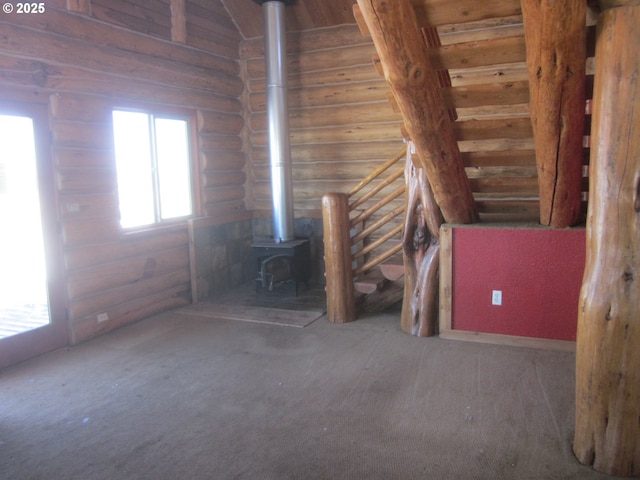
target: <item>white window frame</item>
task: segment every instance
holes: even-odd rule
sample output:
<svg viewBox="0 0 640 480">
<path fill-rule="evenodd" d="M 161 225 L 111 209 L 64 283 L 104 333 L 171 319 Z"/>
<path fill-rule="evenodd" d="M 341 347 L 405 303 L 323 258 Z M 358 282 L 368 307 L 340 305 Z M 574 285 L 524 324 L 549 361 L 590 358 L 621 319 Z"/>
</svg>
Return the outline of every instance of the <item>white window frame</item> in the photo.
<svg viewBox="0 0 640 480">
<path fill-rule="evenodd" d="M 195 152 L 192 129 L 193 123 L 193 115 L 185 112 L 160 112 L 152 108 L 137 108 L 113 107 L 112 112 L 114 143 L 114 154 L 116 165 L 118 193 L 118 202 L 121 219 L 121 226 L 123 230 L 128 231 L 146 230 L 151 228 L 181 223 L 196 215 L 195 168 Z M 122 204 L 121 173 L 118 169 L 118 153 L 119 149 L 114 116 L 116 112 L 133 113 L 147 116 L 149 145 L 148 150 L 150 166 L 149 178 L 151 185 L 151 192 L 146 192 L 144 201 L 153 203 L 153 221 L 128 225 L 122 225 Z M 158 139 L 156 133 L 156 120 L 166 120 L 177 120 L 185 122 L 185 136 L 187 164 L 187 183 L 183 185 L 189 194 L 189 213 L 182 215 L 163 218 L 162 209 L 162 189 L 160 180 L 159 163 Z"/>
</svg>

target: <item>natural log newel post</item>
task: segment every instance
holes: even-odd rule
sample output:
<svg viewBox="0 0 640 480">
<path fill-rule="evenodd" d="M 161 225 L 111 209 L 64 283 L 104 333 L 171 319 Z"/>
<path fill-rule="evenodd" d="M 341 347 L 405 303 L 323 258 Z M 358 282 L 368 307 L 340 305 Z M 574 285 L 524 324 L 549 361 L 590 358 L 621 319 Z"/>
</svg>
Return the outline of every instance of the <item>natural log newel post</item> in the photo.
<svg viewBox="0 0 640 480">
<path fill-rule="evenodd" d="M 337 323 L 343 323 L 355 320 L 356 315 L 352 263 L 348 195 L 343 193 L 328 193 L 323 196 L 322 201 L 324 241 L 327 305 L 327 316 L 330 322 Z"/>
<path fill-rule="evenodd" d="M 438 322 L 438 298 L 439 288 L 438 277 L 440 254 L 439 229 L 442 223 L 442 217 L 423 169 L 415 166 L 413 162 L 410 143 L 405 166 L 405 176 L 407 187 L 407 193 L 403 239 L 403 255 L 405 271 L 405 286 L 401 319 L 402 330 L 413 335 L 426 337 L 435 335 Z"/>
<path fill-rule="evenodd" d="M 640 1 L 624 6 L 608 9 L 601 14 L 598 25 L 593 110 L 589 205 L 587 224 L 587 254 L 579 311 L 576 358 L 576 426 L 573 449 L 579 461 L 607 474 L 626 476 L 640 476 L 640 81 L 640 57 L 638 51 L 640 44 Z"/>
<path fill-rule="evenodd" d="M 381 60 L 385 77 L 390 86 L 403 117 L 405 127 L 416 148 L 418 166 L 425 170 L 437 202 L 446 221 L 450 223 L 476 223 L 479 218 L 469 182 L 465 172 L 447 107 L 440 92 L 440 84 L 429 55 L 411 3 L 407 0 L 358 0 L 358 4 Z"/>
<path fill-rule="evenodd" d="M 575 225 L 579 219 L 581 210 L 581 191 L 585 105 L 586 12 L 586 0 L 521 0 L 525 30 L 527 65 L 529 77 L 531 119 L 534 137 L 540 194 L 540 223 L 561 228 Z"/>
</svg>

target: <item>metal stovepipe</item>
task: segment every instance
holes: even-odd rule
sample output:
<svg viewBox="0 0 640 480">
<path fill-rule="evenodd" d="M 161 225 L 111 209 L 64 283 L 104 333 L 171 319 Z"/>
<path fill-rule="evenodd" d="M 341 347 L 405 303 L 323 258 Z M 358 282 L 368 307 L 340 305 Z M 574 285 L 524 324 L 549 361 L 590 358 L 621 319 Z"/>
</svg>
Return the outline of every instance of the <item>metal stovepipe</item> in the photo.
<svg viewBox="0 0 640 480">
<path fill-rule="evenodd" d="M 287 56 L 285 14 L 286 5 L 291 2 L 275 1 L 264 1 L 262 7 L 264 16 L 267 108 L 271 178 L 274 241 L 278 243 L 295 239 L 294 228 L 292 174 L 290 147 L 287 90 Z"/>
</svg>

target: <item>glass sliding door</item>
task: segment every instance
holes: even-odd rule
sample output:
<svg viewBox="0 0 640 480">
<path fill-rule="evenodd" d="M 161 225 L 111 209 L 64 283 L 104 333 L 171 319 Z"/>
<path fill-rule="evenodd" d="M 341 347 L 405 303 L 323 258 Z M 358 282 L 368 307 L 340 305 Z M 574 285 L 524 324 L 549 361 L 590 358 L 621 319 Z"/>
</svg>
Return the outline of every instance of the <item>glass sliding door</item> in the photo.
<svg viewBox="0 0 640 480">
<path fill-rule="evenodd" d="M 0 235 L 0 368 L 67 344 L 66 323 L 62 285 L 61 251 L 56 233 L 56 215 L 54 189 L 46 110 L 33 106 L 7 105 L 0 103 L 0 221 L 4 231 Z"/>
<path fill-rule="evenodd" d="M 49 324 L 50 320 L 46 283 L 46 274 L 35 147 L 33 121 L 30 117 L 4 115 L 0 114 L 0 221 L 7 235 L 0 235 L 0 316 L 0 339 L 7 337 Z"/>
</svg>

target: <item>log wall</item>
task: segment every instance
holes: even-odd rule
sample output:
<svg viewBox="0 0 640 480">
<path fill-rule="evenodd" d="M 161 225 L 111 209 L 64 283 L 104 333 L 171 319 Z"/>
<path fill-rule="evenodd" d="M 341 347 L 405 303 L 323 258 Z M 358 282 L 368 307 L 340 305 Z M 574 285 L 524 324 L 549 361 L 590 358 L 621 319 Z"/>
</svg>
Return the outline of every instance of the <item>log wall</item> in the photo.
<svg viewBox="0 0 640 480">
<path fill-rule="evenodd" d="M 48 0 L 45 14 L 5 15 L 0 19 L 0 99 L 47 104 L 50 112 L 50 125 L 61 239 L 65 256 L 68 316 L 72 342 L 78 342 L 115 327 L 191 301 L 187 222 L 165 229 L 124 235 L 119 226 L 116 177 L 112 135 L 111 112 L 114 107 L 148 107 L 157 111 L 178 109 L 192 115 L 197 148 L 196 214 L 213 216 L 223 223 L 249 219 L 244 203 L 245 164 L 241 133 L 244 125 L 240 97 L 243 90 L 239 62 L 239 36 L 220 1 L 191 1 L 183 15 L 186 20 L 186 42 L 172 42 L 170 0 L 154 2 L 113 1 L 69 2 L 75 13 L 68 12 L 66 0 Z M 97 314 L 108 313 L 109 321 L 97 323 Z"/>
<path fill-rule="evenodd" d="M 369 37 L 359 35 L 355 25 L 344 26 L 288 34 L 289 95 L 295 206 L 296 216 L 318 216 L 321 194 L 331 191 L 345 192 L 383 160 L 392 156 L 400 145 L 402 120 L 393 101 L 386 107 L 390 93 L 375 59 L 375 50 Z M 444 62 L 441 68 L 449 68 L 452 87 L 442 90 L 448 106 L 456 109 L 458 119 L 454 124 L 458 144 L 478 209 L 485 220 L 500 221 L 522 220 L 537 221 L 539 212 L 538 186 L 533 139 L 528 106 L 529 99 L 522 20 L 518 5 L 503 18 L 437 27 L 443 45 L 432 60 Z M 248 162 L 247 204 L 265 217 L 270 215 L 270 193 L 262 38 L 254 38 L 242 42 L 240 55 L 247 86 L 245 104 L 248 126 L 245 142 Z M 474 58 L 481 58 L 491 67 L 475 65 Z M 372 71 L 372 59 L 379 75 Z M 587 70 L 590 75 L 593 71 L 588 62 Z M 586 192 L 586 177 L 582 186 Z M 594 54 L 590 45 L 588 55 Z"/>
<path fill-rule="evenodd" d="M 294 212 L 296 217 L 321 218 L 321 196 L 328 192 L 347 192 L 379 164 L 393 156 L 402 147 L 401 116 L 393 111 L 387 99 L 388 89 L 373 67 L 372 60 L 375 50 L 370 40 L 362 36 L 355 24 L 288 34 L 289 102 L 294 188 Z M 255 38 L 242 42 L 240 53 L 247 88 L 245 109 L 248 121 L 246 148 L 250 169 L 247 200 L 248 206 L 264 216 L 269 216 L 271 210 L 265 90 L 263 38 Z"/>
<path fill-rule="evenodd" d="M 50 111 L 60 222 L 67 266 L 69 312 L 74 341 L 85 339 L 103 330 L 188 301 L 188 238 L 186 225 L 162 234 L 122 235 L 119 228 L 111 128 L 111 109 L 116 106 L 150 106 L 187 110 L 193 114 L 198 155 L 197 214 L 224 223 L 271 215 L 262 37 L 242 40 L 220 0 L 162 0 L 157 2 L 125 0 L 49 0 L 44 14 L 3 16 L 0 22 L 0 98 L 46 104 Z M 289 34 L 288 45 L 290 120 L 296 218 L 320 219 L 321 196 L 329 191 L 345 192 L 401 148 L 402 121 L 389 98 L 388 86 L 373 61 L 375 50 L 371 39 L 361 34 L 356 25 L 343 25 Z M 482 19 L 464 29 L 440 26 L 442 68 L 450 68 L 452 88 L 442 89 L 446 102 L 457 111 L 456 133 L 462 157 L 479 210 L 487 217 L 533 217 L 537 210 L 537 181 L 528 112 L 528 91 L 522 41 L 522 19 L 515 12 L 498 26 Z M 475 58 L 499 55 L 493 68 L 474 68 Z M 113 319 L 98 326 L 94 318 L 104 311 Z M 91 277 L 107 279 L 102 283 L 84 282 Z"/>
</svg>

